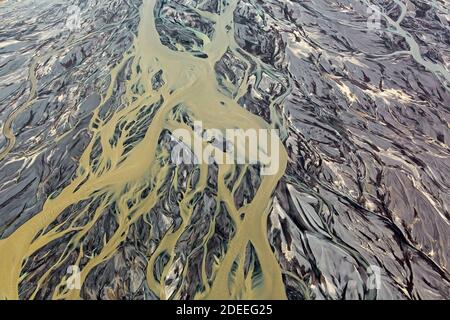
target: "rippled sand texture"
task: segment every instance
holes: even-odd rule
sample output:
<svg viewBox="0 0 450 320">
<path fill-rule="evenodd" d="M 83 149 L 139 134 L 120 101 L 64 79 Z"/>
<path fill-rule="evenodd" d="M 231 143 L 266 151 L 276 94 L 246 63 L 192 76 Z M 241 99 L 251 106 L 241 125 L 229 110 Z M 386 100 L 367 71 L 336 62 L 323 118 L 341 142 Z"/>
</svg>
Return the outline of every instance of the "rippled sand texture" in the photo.
<svg viewBox="0 0 450 320">
<path fill-rule="evenodd" d="M 170 0 L 8 1 L 0 2 L 0 298 L 7 299 L 449 299 L 450 139 L 450 50 L 448 1 L 346 1 Z M 177 143 L 172 134 L 178 128 L 194 133 L 194 121 L 202 121 L 204 128 L 279 129 L 280 168 L 275 175 L 261 175 L 261 165 L 174 165 L 169 156 Z M 81 30 L 67 30 L 68 9 L 73 3 L 81 9 Z M 368 5 L 377 5 L 381 10 L 381 29 L 368 29 Z M 81 289 L 71 289 L 68 268 L 74 265 L 80 267 Z M 380 287 L 372 287 L 372 270 L 380 268 Z M 215 144 L 215 153 L 224 152 Z"/>
</svg>

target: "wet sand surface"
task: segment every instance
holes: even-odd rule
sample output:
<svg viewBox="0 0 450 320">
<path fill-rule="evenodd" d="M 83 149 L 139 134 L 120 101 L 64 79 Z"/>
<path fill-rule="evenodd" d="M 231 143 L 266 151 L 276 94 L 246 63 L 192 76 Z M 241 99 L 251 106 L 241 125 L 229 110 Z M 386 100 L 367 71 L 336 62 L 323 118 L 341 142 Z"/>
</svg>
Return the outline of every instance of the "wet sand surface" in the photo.
<svg viewBox="0 0 450 320">
<path fill-rule="evenodd" d="M 450 22 L 449 1 L 386 1 L 130 0 L 0 1 L 0 299 L 449 299 L 450 185 Z M 261 163 L 231 164 L 211 163 L 175 164 L 170 156 L 179 143 L 173 133 L 181 129 L 196 137 L 196 121 L 201 121 L 204 129 L 278 130 L 279 135 L 270 135 L 279 151 L 277 171 L 265 176 Z M 209 139 L 203 143 L 219 155 L 226 151 Z M 79 287 L 72 288 L 72 267 L 79 269 Z M 273 156 L 273 151 L 259 144 L 257 148 Z"/>
</svg>

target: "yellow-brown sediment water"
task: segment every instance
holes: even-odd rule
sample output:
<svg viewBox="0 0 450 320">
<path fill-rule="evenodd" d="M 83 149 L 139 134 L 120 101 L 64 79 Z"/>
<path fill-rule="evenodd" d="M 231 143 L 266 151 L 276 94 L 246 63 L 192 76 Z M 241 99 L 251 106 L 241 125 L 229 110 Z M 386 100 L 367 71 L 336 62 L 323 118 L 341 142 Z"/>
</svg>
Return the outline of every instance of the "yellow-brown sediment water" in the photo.
<svg viewBox="0 0 450 320">
<path fill-rule="evenodd" d="M 170 111 L 181 103 L 186 106 L 194 119 L 202 122 L 205 129 L 214 128 L 224 130 L 228 128 L 251 129 L 272 129 L 271 125 L 238 105 L 236 101 L 218 92 L 214 65 L 228 49 L 234 51 L 238 47 L 234 40 L 232 27 L 233 13 L 237 1 L 232 1 L 221 15 L 208 14 L 208 18 L 215 20 L 215 35 L 205 47 L 206 58 L 198 58 L 187 52 L 173 51 L 161 44 L 155 25 L 154 12 L 155 0 L 144 0 L 139 29 L 132 48 L 123 58 L 122 62 L 111 71 L 111 84 L 103 99 L 103 104 L 113 93 L 117 74 L 124 65 L 132 60 L 132 75 L 127 79 L 124 106 L 105 122 L 97 116 L 102 103 L 94 114 L 90 128 L 93 137 L 80 159 L 77 175 L 58 195 L 46 201 L 41 212 L 30 219 L 8 237 L 0 241 L 0 299 L 19 299 L 18 289 L 22 274 L 23 263 L 34 253 L 52 241 L 74 231 L 73 243 L 79 242 L 97 220 L 103 210 L 113 202 L 117 203 L 117 229 L 98 254 L 91 257 L 81 270 L 82 284 L 92 269 L 112 256 L 126 236 L 130 226 L 143 214 L 149 211 L 158 202 L 157 191 L 164 182 L 167 168 L 158 161 L 158 139 L 164 129 L 173 130 L 188 127 L 170 118 Z M 271 203 L 271 195 L 286 168 L 287 158 L 283 145 L 278 138 L 279 158 L 279 170 L 275 175 L 261 176 L 261 183 L 253 200 L 241 208 L 236 208 L 232 192 L 226 186 L 225 177 L 235 172 L 236 164 L 219 164 L 217 200 L 224 203 L 236 227 L 236 232 L 228 244 L 227 252 L 214 271 L 213 282 L 209 284 L 203 272 L 204 292 L 198 292 L 195 298 L 202 299 L 285 299 L 286 295 L 280 268 L 267 238 L 267 218 Z M 146 280 L 150 288 L 161 299 L 169 298 L 164 288 L 163 282 L 173 262 L 173 254 L 165 267 L 160 281 L 154 278 L 153 271 L 156 258 L 162 252 L 173 252 L 178 239 L 187 225 L 193 210 L 188 204 L 197 192 L 206 186 L 208 164 L 200 164 L 201 174 L 196 185 L 187 189 L 179 206 L 183 222 L 177 230 L 170 230 L 163 238 L 149 260 Z M 132 122 L 139 116 L 139 107 L 155 104 L 162 101 L 151 122 L 144 138 L 127 155 L 123 155 L 125 139 L 120 137 L 114 149 L 108 142 L 119 122 Z M 47 230 L 51 224 L 68 206 L 102 193 L 100 206 L 90 215 L 91 221 L 81 227 L 74 225 L 62 231 L 56 227 Z M 255 285 L 250 282 L 251 274 L 244 275 L 244 264 L 246 257 L 246 249 L 249 244 L 253 245 L 261 267 L 261 280 Z M 156 185 L 147 197 L 130 210 L 126 204 L 129 199 L 136 199 L 143 185 L 154 180 Z M 80 299 L 80 290 L 55 290 L 53 299 Z M 165 84 L 156 92 L 151 89 L 151 76 L 159 70 L 163 70 Z M 95 166 L 89 161 L 95 142 L 101 140 L 102 152 Z M 34 298 L 39 287 L 50 273 L 51 269 L 38 281 L 36 292 L 30 298 Z M 237 263 L 236 275 L 231 284 L 229 277 L 233 267 Z M 142 86 L 144 94 L 135 94 L 132 86 Z M 78 262 L 83 256 L 82 243 L 77 243 L 80 248 Z M 239 92 L 244 92 L 248 84 L 244 81 Z M 64 287 L 65 277 L 58 287 Z"/>
</svg>

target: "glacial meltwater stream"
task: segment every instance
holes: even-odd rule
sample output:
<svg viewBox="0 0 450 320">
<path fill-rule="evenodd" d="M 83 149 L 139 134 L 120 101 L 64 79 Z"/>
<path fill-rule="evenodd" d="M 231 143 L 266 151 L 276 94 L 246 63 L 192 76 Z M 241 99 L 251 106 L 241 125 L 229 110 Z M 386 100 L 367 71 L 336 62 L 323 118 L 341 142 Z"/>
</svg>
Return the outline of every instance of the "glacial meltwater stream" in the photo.
<svg viewBox="0 0 450 320">
<path fill-rule="evenodd" d="M 0 298 L 15 299 L 19 297 L 19 282 L 27 275 L 22 273 L 22 267 L 29 257 L 56 239 L 73 234 L 58 263 L 48 270 L 39 281 L 31 298 L 35 297 L 46 277 L 77 249 L 78 260 L 89 258 L 80 271 L 82 284 L 91 270 L 111 257 L 126 237 L 130 227 L 135 221 L 154 207 L 160 199 L 163 185 L 169 181 L 167 154 L 157 145 L 164 130 L 172 131 L 181 128 L 193 131 L 190 126 L 176 120 L 174 108 L 183 104 L 183 111 L 196 121 L 202 121 L 204 128 L 270 129 L 271 125 L 238 105 L 236 100 L 226 96 L 218 90 L 214 66 L 227 50 L 235 51 L 238 47 L 233 36 L 233 12 L 237 1 L 232 1 L 220 15 L 198 11 L 214 21 L 215 33 L 210 43 L 206 44 L 204 50 L 207 57 L 196 57 L 192 53 L 171 50 L 162 44 L 155 25 L 154 8 L 156 0 L 145 0 L 142 6 L 139 29 L 132 48 L 126 53 L 121 62 L 112 70 L 110 87 L 94 114 L 90 126 L 93 137 L 80 159 L 76 177 L 58 194 L 46 201 L 42 211 L 27 221 L 8 237 L 0 240 Z M 280 268 L 267 239 L 267 221 L 272 194 L 286 167 L 286 153 L 281 142 L 277 139 L 280 150 L 278 174 L 262 176 L 259 188 L 253 200 L 239 208 L 235 204 L 233 193 L 226 185 L 226 179 L 236 173 L 236 165 L 218 164 L 216 203 L 224 203 L 235 226 L 235 232 L 222 259 L 217 260 L 212 281 L 207 279 L 204 260 L 202 270 L 202 290 L 194 296 L 199 299 L 228 298 L 261 299 L 286 298 Z M 179 206 L 182 221 L 178 228 L 171 228 L 163 237 L 148 261 L 146 280 L 150 289 L 161 299 L 177 298 L 177 293 L 168 293 L 164 283 L 174 263 L 174 250 L 179 238 L 187 226 L 193 212 L 192 199 L 207 186 L 208 164 L 199 164 L 200 171 L 198 179 L 184 190 Z M 109 239 L 105 239 L 103 247 L 94 256 L 84 257 L 82 239 L 100 217 L 102 212 L 115 202 L 117 228 Z M 133 75 L 126 80 L 126 92 L 123 96 L 123 108 L 115 112 L 106 122 L 97 115 L 116 89 L 117 74 L 130 62 Z M 51 224 L 66 208 L 83 200 L 100 203 L 93 212 L 89 212 L 88 205 L 73 221 L 87 217 L 88 221 L 82 225 L 71 223 L 63 227 Z M 125 151 L 125 142 L 133 123 L 140 120 L 147 113 L 154 115 L 143 139 L 133 149 Z M 80 290 L 70 290 L 66 287 L 67 277 L 64 277 L 52 296 L 56 299 L 80 299 Z M 254 247 L 259 263 L 259 275 L 252 274 L 254 270 L 244 273 L 247 247 L 250 243 Z M 155 277 L 154 271 L 157 257 L 164 252 L 168 253 L 169 259 L 165 265 L 161 277 Z M 152 87 L 152 78 L 159 70 L 163 70 L 162 77 L 164 84 L 155 91 Z M 116 144 L 111 145 L 110 141 L 116 133 L 118 127 L 121 132 Z M 101 143 L 101 152 L 93 158 L 93 151 L 97 143 Z M 141 198 L 142 191 L 147 188 L 145 199 Z M 211 224 L 209 235 L 213 233 L 214 224 Z M 240 85 L 244 88 L 248 85 L 246 80 Z"/>
</svg>

